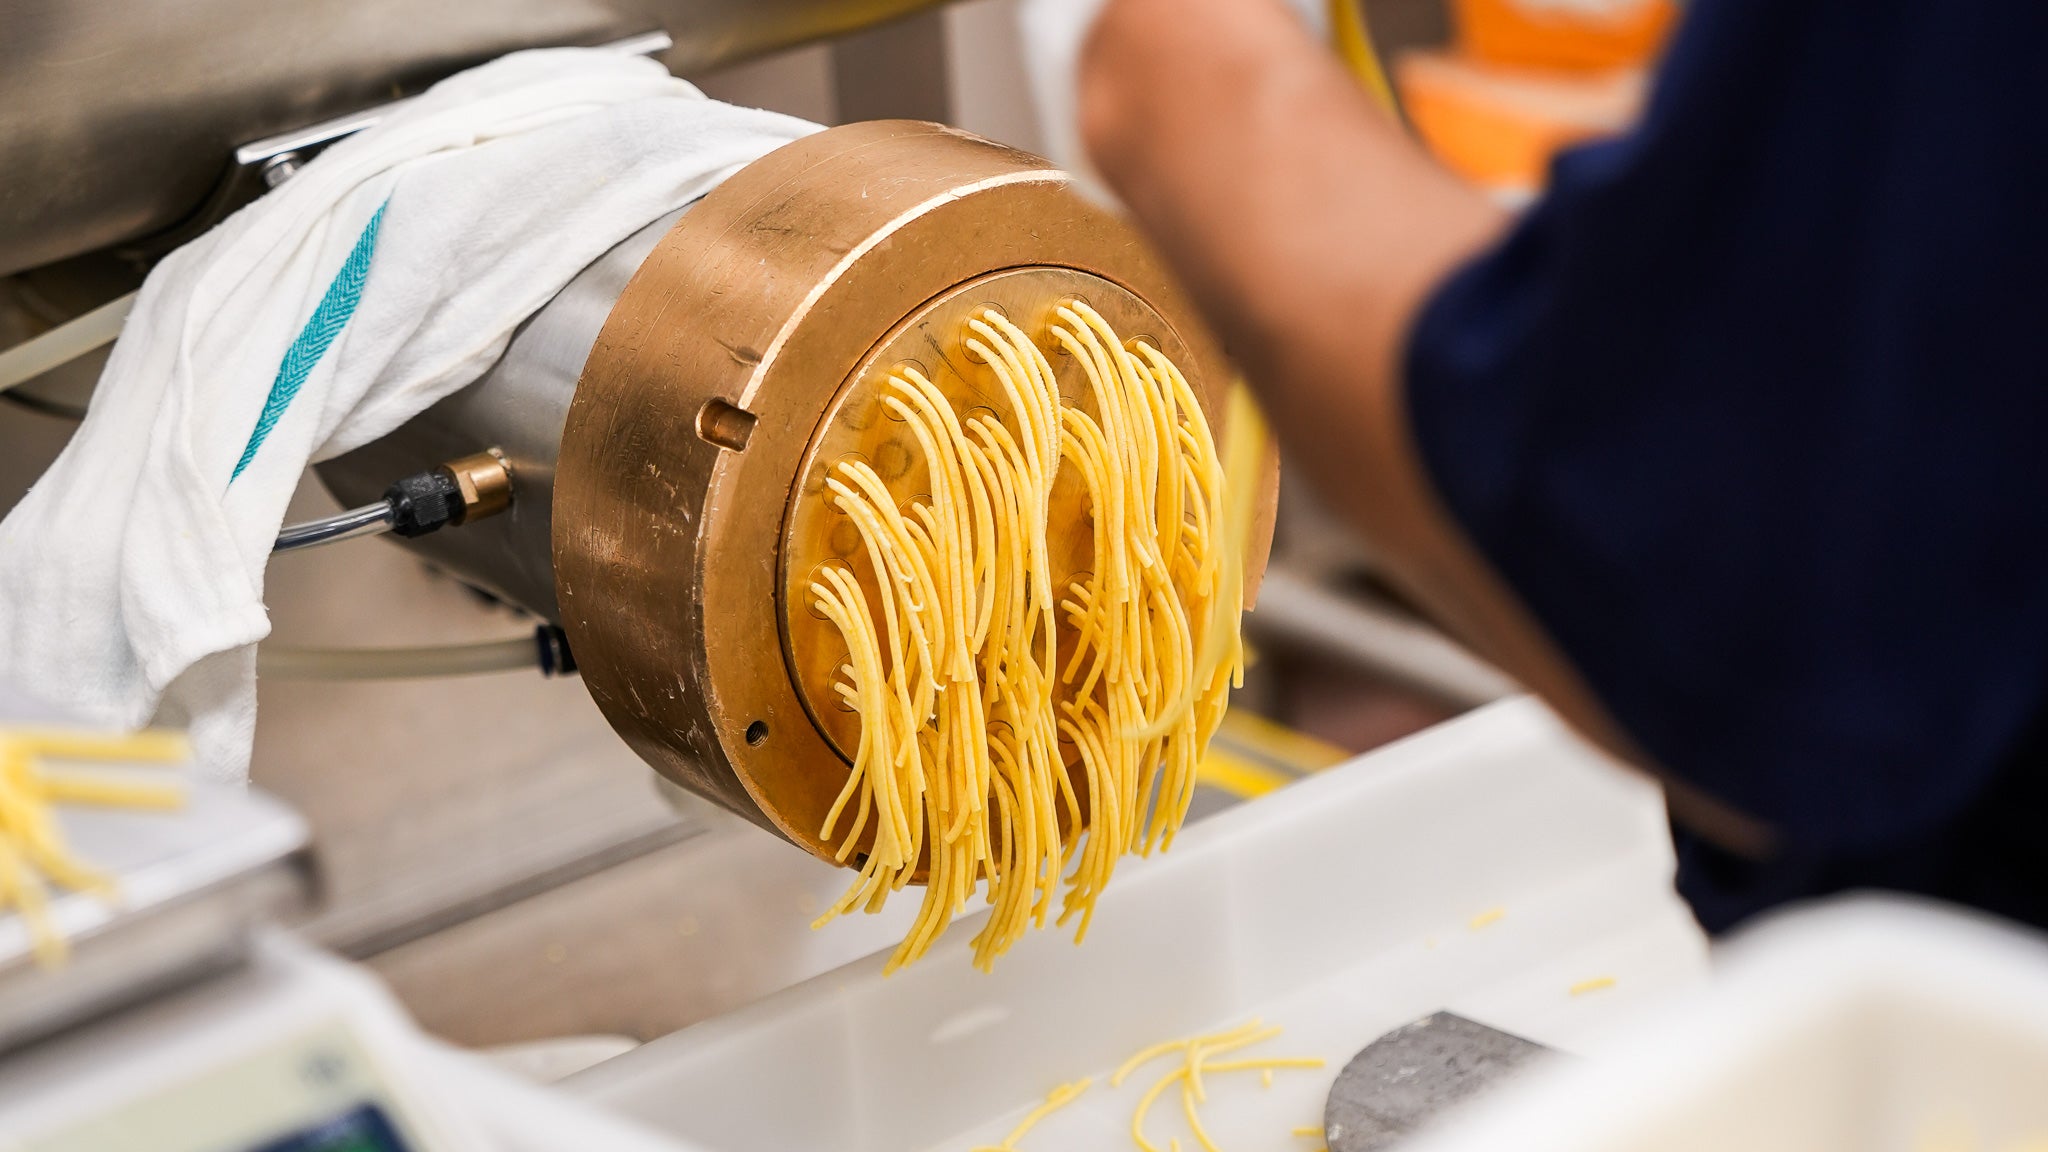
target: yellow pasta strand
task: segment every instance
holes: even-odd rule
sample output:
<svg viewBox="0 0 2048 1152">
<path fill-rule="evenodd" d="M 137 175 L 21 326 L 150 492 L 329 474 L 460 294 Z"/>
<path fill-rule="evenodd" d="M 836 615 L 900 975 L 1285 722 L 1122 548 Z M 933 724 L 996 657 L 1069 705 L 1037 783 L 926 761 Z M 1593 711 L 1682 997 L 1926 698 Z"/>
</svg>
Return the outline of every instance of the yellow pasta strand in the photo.
<svg viewBox="0 0 2048 1152">
<path fill-rule="evenodd" d="M 868 844 L 858 877 L 818 923 L 859 908 L 871 911 L 922 871 L 927 887 L 914 925 L 886 964 L 889 971 L 920 958 L 979 890 L 992 910 L 973 943 L 974 963 L 985 970 L 1032 926 L 1073 921 L 1078 942 L 1121 856 L 1168 847 L 1185 817 L 1201 755 L 1221 718 L 1239 668 L 1244 532 L 1228 532 L 1233 514 L 1249 520 L 1257 485 L 1228 478 L 1198 399 L 1183 374 L 1158 347 L 1122 337 L 1083 301 L 1057 306 L 1042 345 L 992 307 L 974 313 L 959 336 L 986 395 L 1003 397 L 1002 411 L 956 412 L 948 395 L 911 365 L 879 381 L 879 406 L 903 424 L 930 485 L 907 502 L 860 458 L 846 458 L 829 470 L 825 499 L 853 522 L 871 578 L 837 562 L 819 570 L 807 592 L 848 648 L 832 689 L 861 720 L 853 766 L 820 831 L 843 863 Z M 1048 546 L 1056 483 L 1078 482 L 1091 546 L 1085 570 L 1057 589 Z M 1064 402 L 1049 352 L 1072 357 L 1085 403 Z M 1264 443 L 1246 440 L 1246 467 L 1258 467 Z M 1072 650 L 1062 651 L 1061 626 L 1071 628 Z M 1254 412 L 1244 422 L 1263 437 Z"/>
<path fill-rule="evenodd" d="M 1217 1061 L 1210 1059 L 1217 1054 L 1239 1050 L 1275 1038 L 1283 1031 L 1278 1027 L 1261 1027 L 1257 1019 L 1222 1032 L 1167 1041 L 1148 1047 L 1124 1062 L 1110 1078 L 1111 1087 L 1117 1087 L 1137 1069 L 1158 1058 L 1176 1052 L 1182 1053 L 1181 1063 L 1157 1081 L 1141 1096 L 1132 1117 L 1131 1134 L 1141 1152 L 1158 1152 L 1158 1148 L 1145 1135 L 1145 1119 L 1159 1096 L 1176 1083 L 1181 1085 L 1182 1111 L 1193 1135 L 1206 1152 L 1221 1152 L 1201 1121 L 1197 1107 L 1206 1100 L 1203 1075 L 1243 1071 L 1258 1071 L 1269 1087 L 1272 1071 L 1282 1069 L 1309 1069 L 1325 1067 L 1325 1060 L 1311 1057 L 1267 1057 Z"/>
<path fill-rule="evenodd" d="M 0 913 L 12 908 L 23 917 L 36 959 L 45 967 L 57 967 L 68 954 L 66 943 L 49 918 L 49 884 L 110 898 L 115 895 L 112 878 L 78 859 L 67 847 L 50 805 L 59 802 L 150 809 L 175 808 L 183 803 L 184 791 L 177 785 L 139 782 L 50 765 L 47 761 L 116 760 L 149 764 L 176 763 L 189 754 L 181 735 L 150 731 L 120 737 L 58 729 L 0 729 Z"/>
<path fill-rule="evenodd" d="M 1028 1113 L 1018 1125 L 997 1145 L 976 1147 L 972 1152 L 1015 1152 L 1015 1144 L 1021 1139 L 1046 1116 L 1070 1103 L 1092 1085 L 1092 1077 L 1078 1081 L 1058 1086 L 1049 1093 L 1045 1101 Z"/>
<path fill-rule="evenodd" d="M 1171 1052 L 1185 1051 L 1198 1044 L 1215 1045 L 1225 1043 L 1259 1031 L 1261 1022 L 1257 1017 L 1244 1024 L 1223 1032 L 1165 1041 L 1142 1050 L 1130 1058 L 1111 1076 L 1111 1087 L 1120 1086 L 1138 1067 Z"/>
<path fill-rule="evenodd" d="M 1158 1096 L 1174 1083 L 1184 1080 L 1188 1074 L 1188 1068 L 1184 1065 L 1173 1070 L 1149 1088 L 1141 1098 L 1134 1112 L 1131 1129 L 1134 1142 L 1145 1152 L 1158 1152 L 1158 1148 L 1146 1139 L 1143 1129 L 1144 1120 Z"/>
<path fill-rule="evenodd" d="M 1479 913 L 1469 919 L 1467 924 L 1468 930 L 1475 931 L 1483 930 L 1505 918 L 1508 910 L 1503 906 L 1495 906 Z"/>
<path fill-rule="evenodd" d="M 176 785 L 135 783 L 88 776 L 68 774 L 64 776 L 46 776 L 42 783 L 43 800 L 54 803 L 90 804 L 98 806 L 166 810 L 182 807 L 185 800 L 184 790 Z"/>
</svg>

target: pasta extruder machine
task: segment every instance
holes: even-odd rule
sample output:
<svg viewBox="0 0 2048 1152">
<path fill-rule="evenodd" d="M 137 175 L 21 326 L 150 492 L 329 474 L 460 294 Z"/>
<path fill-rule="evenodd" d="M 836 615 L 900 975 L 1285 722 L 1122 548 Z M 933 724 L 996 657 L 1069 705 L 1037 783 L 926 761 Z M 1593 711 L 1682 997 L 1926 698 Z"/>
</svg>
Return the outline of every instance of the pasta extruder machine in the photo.
<svg viewBox="0 0 2048 1152">
<path fill-rule="evenodd" d="M 915 363 L 969 410 L 994 398 L 954 346 L 970 312 L 991 305 L 1036 332 L 1061 302 L 1085 300 L 1123 334 L 1147 338 L 1183 368 L 1218 434 L 1231 369 L 1162 264 L 1127 224 L 1075 194 L 1067 177 L 1039 158 L 934 124 L 882 120 L 833 128 L 756 161 L 696 204 L 645 227 L 588 268 L 525 325 L 487 376 L 387 437 L 318 469 L 333 494 L 369 514 L 284 541 L 287 547 L 381 526 L 376 501 L 398 480 L 447 463 L 409 498 L 460 528 L 407 540 L 420 554 L 469 583 L 557 625 L 592 695 L 626 743 L 667 778 L 822 856 L 819 828 L 850 763 L 859 727 L 829 687 L 841 649 L 803 592 L 820 564 L 850 554 L 849 524 L 823 501 L 825 471 L 850 455 L 916 480 L 915 445 L 901 427 L 870 427 L 877 401 L 865 379 Z M 407 1 L 244 11 L 229 0 L 186 8 L 0 0 L 10 34 L 0 52 L 25 66 L 0 68 L 0 158 L 11 174 L 0 194 L 0 275 L 66 257 L 84 280 L 99 266 L 142 267 L 382 114 L 370 95 L 411 92 L 462 63 L 528 44 L 587 42 L 663 24 L 673 29 L 611 44 L 694 68 L 868 25 L 926 6 L 917 2 L 725 4 L 646 0 L 599 10 L 535 0 L 425 7 Z M 1087 518 L 1073 481 L 1054 501 L 1056 588 L 1086 565 Z M 1246 566 L 1250 592 L 1264 568 L 1277 484 L 1277 460 L 1267 461 Z M 1067 401 L 1090 406 L 1072 358 L 1054 355 Z M 369 42 L 360 30 L 400 26 L 417 34 Z"/>
<path fill-rule="evenodd" d="M 816 567 L 858 549 L 850 521 L 824 507 L 824 471 L 849 453 L 876 464 L 885 478 L 917 475 L 909 432 L 882 417 L 868 381 L 902 363 L 915 363 L 961 405 L 1003 405 L 956 346 L 970 311 L 992 305 L 1032 330 L 1066 300 L 1084 299 L 1122 332 L 1146 337 L 1181 364 L 1216 426 L 1229 371 L 1216 345 L 1153 254 L 1125 223 L 1074 194 L 1067 176 L 1035 157 L 937 125 L 899 121 L 845 125 L 788 145 L 746 168 L 678 217 L 655 222 L 599 260 L 527 324 L 489 375 L 385 439 L 320 468 L 343 501 L 357 504 L 425 463 L 496 449 L 512 479 L 506 514 L 413 542 L 426 556 L 564 628 L 586 684 L 620 735 L 663 775 L 820 855 L 830 855 L 818 830 L 842 783 L 858 730 L 828 686 L 843 649 L 803 599 Z M 1076 484 L 1054 492 L 1056 588 L 1084 564 L 1088 531 Z M 1245 561 L 1253 581 L 1264 567 L 1278 463 L 1266 461 L 1259 531 Z M 1067 402 L 1091 407 L 1071 357 L 1053 357 Z"/>
</svg>

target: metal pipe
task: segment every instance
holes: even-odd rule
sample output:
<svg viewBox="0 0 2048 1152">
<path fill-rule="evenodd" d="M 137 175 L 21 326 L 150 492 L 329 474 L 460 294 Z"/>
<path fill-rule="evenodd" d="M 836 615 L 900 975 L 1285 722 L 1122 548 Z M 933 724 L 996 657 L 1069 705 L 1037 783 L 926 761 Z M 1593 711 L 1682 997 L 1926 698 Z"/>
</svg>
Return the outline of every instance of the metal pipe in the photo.
<svg viewBox="0 0 2048 1152">
<path fill-rule="evenodd" d="M 1244 617 L 1246 632 L 1255 640 L 1312 652 L 1379 676 L 1460 709 L 1468 709 L 1525 691 L 1516 682 L 1428 625 L 1404 613 L 1336 594 L 1277 565 L 1268 569 L 1259 590 L 1256 608 Z"/>
<path fill-rule="evenodd" d="M 258 645 L 258 676 L 305 680 L 361 680 L 435 678 L 535 669 L 541 666 L 535 638 L 530 634 L 516 638 L 468 644 L 413 647 L 346 649 L 299 648 Z"/>
<path fill-rule="evenodd" d="M 0 352 L 0 393 L 34 378 L 116 340 L 135 301 L 136 293 L 129 293 L 37 336 Z"/>
</svg>

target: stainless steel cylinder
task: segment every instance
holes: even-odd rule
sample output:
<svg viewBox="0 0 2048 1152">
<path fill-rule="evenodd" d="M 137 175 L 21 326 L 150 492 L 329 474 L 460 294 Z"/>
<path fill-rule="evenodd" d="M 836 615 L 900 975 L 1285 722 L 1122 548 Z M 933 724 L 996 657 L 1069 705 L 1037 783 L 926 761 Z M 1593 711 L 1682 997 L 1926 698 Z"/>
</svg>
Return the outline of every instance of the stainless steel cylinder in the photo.
<svg viewBox="0 0 2048 1152">
<path fill-rule="evenodd" d="M 468 582 L 550 620 L 559 619 L 550 553 L 555 466 L 564 424 L 586 360 L 615 303 L 648 254 L 686 211 L 685 207 L 647 225 L 594 261 L 517 331 L 499 362 L 475 383 L 450 396 L 383 439 L 317 466 L 321 479 L 346 507 L 373 502 L 397 478 L 482 450 L 496 450 L 507 461 L 513 477 L 513 502 L 505 513 L 408 542 L 415 551 Z"/>
</svg>

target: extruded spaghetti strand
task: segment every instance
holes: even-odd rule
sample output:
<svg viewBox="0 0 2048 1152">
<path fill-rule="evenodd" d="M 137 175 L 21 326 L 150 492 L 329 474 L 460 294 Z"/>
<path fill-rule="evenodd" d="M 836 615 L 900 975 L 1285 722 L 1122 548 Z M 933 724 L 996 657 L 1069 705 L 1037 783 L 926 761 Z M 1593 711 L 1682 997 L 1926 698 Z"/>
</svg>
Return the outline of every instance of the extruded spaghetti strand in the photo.
<svg viewBox="0 0 2048 1152">
<path fill-rule="evenodd" d="M 996 406 L 962 415 L 945 389 L 907 363 L 875 382 L 876 405 L 903 425 L 897 436 L 922 463 L 928 492 L 894 492 L 864 460 L 851 456 L 829 469 L 824 498 L 853 521 L 866 571 L 830 563 L 808 583 L 808 597 L 848 647 L 831 689 L 860 719 L 852 765 L 820 832 L 842 862 L 869 841 L 858 878 L 821 921 L 862 906 L 871 911 L 918 875 L 927 885 L 914 925 L 888 961 L 890 970 L 921 957 L 979 890 L 991 910 L 971 943 L 976 965 L 987 968 L 1031 926 L 1073 920 L 1080 940 L 1122 854 L 1166 848 L 1185 817 L 1199 758 L 1220 717 L 1240 657 L 1235 614 L 1241 604 L 1223 503 L 1239 495 L 1226 479 L 1195 393 L 1172 361 L 1146 340 L 1124 341 L 1100 313 L 1077 299 L 1052 308 L 1044 347 L 993 307 L 977 310 L 960 332 L 973 388 Z M 1054 484 L 1062 483 L 1061 527 L 1083 533 L 1056 560 L 1078 571 L 1053 570 Z M 1067 404 L 1047 348 L 1065 352 L 1081 402 Z M 1193 1065 L 1187 1089 L 1200 1099 L 1202 1056 Z"/>
</svg>

